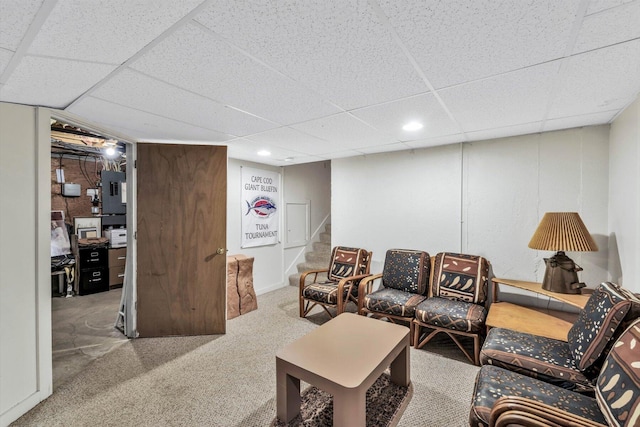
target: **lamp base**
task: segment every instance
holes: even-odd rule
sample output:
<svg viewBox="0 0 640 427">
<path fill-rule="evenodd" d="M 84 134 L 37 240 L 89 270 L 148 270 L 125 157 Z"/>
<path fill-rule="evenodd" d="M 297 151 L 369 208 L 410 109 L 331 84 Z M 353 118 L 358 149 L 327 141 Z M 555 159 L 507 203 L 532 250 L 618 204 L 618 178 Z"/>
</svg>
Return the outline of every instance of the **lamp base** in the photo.
<svg viewBox="0 0 640 427">
<path fill-rule="evenodd" d="M 563 252 L 559 251 L 553 257 L 544 259 L 546 266 L 545 274 L 542 285 L 542 289 L 554 292 L 568 294 L 581 294 L 581 287 L 585 287 L 584 283 L 579 282 L 577 272 L 583 269 L 577 265 Z"/>
</svg>

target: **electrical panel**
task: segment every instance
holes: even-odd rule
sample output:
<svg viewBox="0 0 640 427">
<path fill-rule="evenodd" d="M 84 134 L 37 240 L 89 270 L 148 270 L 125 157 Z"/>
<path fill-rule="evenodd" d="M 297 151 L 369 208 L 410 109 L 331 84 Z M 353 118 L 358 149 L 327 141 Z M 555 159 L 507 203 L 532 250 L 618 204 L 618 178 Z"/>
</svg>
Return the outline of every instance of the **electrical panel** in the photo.
<svg viewBox="0 0 640 427">
<path fill-rule="evenodd" d="M 102 214 L 107 215 L 118 214 L 122 215 L 126 214 L 126 175 L 124 172 L 106 171 L 101 171 L 102 195 Z"/>
</svg>

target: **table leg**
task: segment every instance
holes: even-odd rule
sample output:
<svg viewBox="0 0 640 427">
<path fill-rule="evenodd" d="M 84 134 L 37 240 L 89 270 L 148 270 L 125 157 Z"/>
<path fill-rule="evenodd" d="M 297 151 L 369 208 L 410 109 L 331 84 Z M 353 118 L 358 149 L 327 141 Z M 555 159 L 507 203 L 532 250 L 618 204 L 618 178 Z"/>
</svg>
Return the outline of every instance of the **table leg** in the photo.
<svg viewBox="0 0 640 427">
<path fill-rule="evenodd" d="M 352 389 L 344 389 L 337 393 L 333 397 L 333 427 L 366 427 L 366 389 L 358 388 Z"/>
<path fill-rule="evenodd" d="M 390 371 L 391 381 L 396 384 L 405 387 L 409 385 L 410 381 L 410 361 L 409 346 L 405 345 L 402 350 L 391 364 L 390 367 Z"/>
<path fill-rule="evenodd" d="M 300 380 L 286 373 L 285 369 L 281 367 L 278 359 L 276 364 L 277 400 L 277 415 L 280 420 L 285 422 L 289 422 L 299 414 L 301 402 L 300 389 Z"/>
</svg>

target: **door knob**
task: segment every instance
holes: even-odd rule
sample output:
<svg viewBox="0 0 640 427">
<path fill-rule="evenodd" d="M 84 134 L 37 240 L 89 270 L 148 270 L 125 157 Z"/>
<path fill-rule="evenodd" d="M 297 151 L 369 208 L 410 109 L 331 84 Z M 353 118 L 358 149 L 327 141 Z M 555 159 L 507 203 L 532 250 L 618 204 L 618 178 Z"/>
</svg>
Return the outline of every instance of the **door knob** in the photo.
<svg viewBox="0 0 640 427">
<path fill-rule="evenodd" d="M 218 248 L 216 251 L 217 254 L 221 255 L 225 253 L 226 251 L 226 249 L 222 248 Z"/>
</svg>

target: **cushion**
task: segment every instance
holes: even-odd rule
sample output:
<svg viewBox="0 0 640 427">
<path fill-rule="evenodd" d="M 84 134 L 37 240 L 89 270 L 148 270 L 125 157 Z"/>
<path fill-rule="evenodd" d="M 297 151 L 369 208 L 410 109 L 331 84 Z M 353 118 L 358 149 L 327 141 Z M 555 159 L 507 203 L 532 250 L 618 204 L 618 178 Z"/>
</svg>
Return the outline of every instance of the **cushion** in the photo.
<svg viewBox="0 0 640 427">
<path fill-rule="evenodd" d="M 394 289 L 385 288 L 374 292 L 365 296 L 364 301 L 364 307 L 372 312 L 391 315 L 401 317 L 414 318 L 416 306 L 423 301 L 427 297 L 417 294 Z"/>
<path fill-rule="evenodd" d="M 415 250 L 391 249 L 386 252 L 386 254 L 382 276 L 382 286 L 386 288 L 390 288 L 422 295 L 426 293 L 428 280 L 430 272 L 430 258 L 427 252 Z"/>
<path fill-rule="evenodd" d="M 618 339 L 606 359 L 596 385 L 596 400 L 610 426 L 640 426 L 640 319 L 637 319 Z"/>
<path fill-rule="evenodd" d="M 308 285 L 303 289 L 303 298 L 331 305 L 337 304 L 338 282 L 325 281 L 327 282 L 319 282 Z M 343 293 L 343 300 L 349 290 L 349 286 L 345 286 Z M 353 285 L 351 289 L 355 288 Z"/>
<path fill-rule="evenodd" d="M 568 342 L 579 369 L 583 371 L 587 369 L 596 362 L 609 341 L 613 336 L 619 324 L 624 318 L 630 307 L 631 303 L 623 294 L 618 291 L 619 286 L 606 282 L 598 286 L 590 297 L 585 306 L 580 312 L 576 321 L 568 333 Z"/>
<path fill-rule="evenodd" d="M 436 297 L 431 297 L 420 303 L 416 308 L 416 319 L 426 324 L 441 327 L 452 330 L 475 333 L 483 331 L 487 314 L 485 307 L 481 305 L 462 301 L 457 301 Z"/>
<path fill-rule="evenodd" d="M 477 374 L 470 415 L 470 425 L 475 426 L 485 426 L 489 424 L 489 418 L 491 410 L 496 400 L 504 396 L 520 396 L 540 402 L 581 417 L 606 425 L 606 422 L 594 398 L 543 382 L 539 380 L 494 366 L 484 365 Z"/>
<path fill-rule="evenodd" d="M 368 255 L 367 251 L 363 249 L 338 246 L 332 249 L 331 263 L 329 269 L 328 276 L 328 280 L 337 282 L 344 278 L 356 275 L 364 274 L 366 271 L 365 259 Z"/>
<path fill-rule="evenodd" d="M 488 288 L 489 262 L 484 258 L 479 256 L 453 253 L 438 253 L 435 258 L 434 269 L 431 286 L 432 295 L 450 299 L 464 301 L 479 304 L 483 304 L 486 300 Z"/>
<path fill-rule="evenodd" d="M 489 364 L 500 367 L 532 377 L 568 389 L 593 392 L 596 376 L 588 377 L 581 371 L 577 367 L 568 343 L 553 339 L 503 328 L 491 328 L 488 334 L 480 352 L 480 363 L 484 365 Z"/>
</svg>

